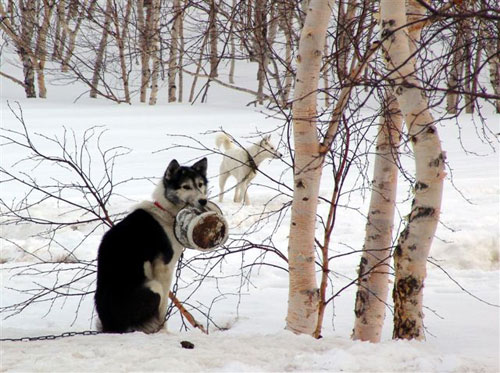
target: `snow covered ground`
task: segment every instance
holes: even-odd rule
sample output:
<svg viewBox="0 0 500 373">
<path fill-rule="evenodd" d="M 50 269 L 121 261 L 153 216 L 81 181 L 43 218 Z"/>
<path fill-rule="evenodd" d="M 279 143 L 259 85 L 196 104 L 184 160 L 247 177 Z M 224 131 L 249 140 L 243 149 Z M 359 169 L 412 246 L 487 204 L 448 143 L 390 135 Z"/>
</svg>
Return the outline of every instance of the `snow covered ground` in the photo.
<svg viewBox="0 0 500 373">
<path fill-rule="evenodd" d="M 445 271 L 430 264 L 425 289 L 427 341 L 423 342 L 391 341 L 391 312 L 387 312 L 383 340 L 379 345 L 350 341 L 350 335 L 354 321 L 354 287 L 348 288 L 329 306 L 321 340 L 294 335 L 284 330 L 287 304 L 287 274 L 282 270 L 268 266 L 254 268 L 249 283 L 242 284 L 241 272 L 247 273 L 253 254 L 229 256 L 201 285 L 189 302 L 203 307 L 224 331 L 211 326 L 209 336 L 197 330 L 182 331 L 180 318 L 173 316 L 167 331 L 152 335 L 143 334 L 78 336 L 47 341 L 1 343 L 1 371 L 82 371 L 207 371 L 228 372 L 273 371 L 420 372 L 499 372 L 499 308 L 485 303 L 499 305 L 499 169 L 498 142 L 492 147 L 478 140 L 470 116 L 463 116 L 461 142 L 456 128 L 446 123 L 439 127 L 453 176 L 454 187 L 449 179 L 446 183 L 442 215 L 431 256 Z M 172 157 L 185 164 L 208 152 L 182 148 L 163 150 L 180 141 L 194 146 L 193 141 L 170 136 L 176 134 L 192 136 L 210 148 L 214 148 L 214 135 L 206 132 L 222 128 L 240 139 L 258 130 L 269 131 L 284 123 L 245 106 L 246 97 L 213 87 L 207 104 L 118 105 L 100 100 L 81 99 L 76 104 L 67 93 L 54 95 L 46 101 L 23 99 L 19 88 L 2 79 L 1 119 L 2 129 L 20 128 L 6 104 L 19 100 L 25 120 L 32 132 L 61 137 L 63 126 L 79 135 L 90 126 L 105 126 L 107 132 L 102 136 L 103 147 L 126 146 L 132 151 L 117 161 L 114 178 L 121 179 L 160 176 Z M 1 307 L 25 300 L 26 294 L 17 290 L 51 286 L 55 275 L 30 272 L 23 276 L 15 276 L 36 261 L 33 254 L 46 260 L 58 260 L 68 253 L 62 247 L 73 247 L 90 231 L 90 227 L 64 231 L 50 252 L 42 248 L 44 243 L 36 234 L 40 229 L 32 226 L 1 226 Z M 53 303 L 35 303 L 19 314 L 1 321 L 2 339 L 94 329 L 92 295 L 80 302 L 80 298 L 70 298 Z M 270 182 L 260 174 L 251 190 L 252 206 L 242 207 L 231 202 L 231 192 L 221 205 L 229 221 L 233 238 L 245 232 L 261 218 L 262 206 L 274 196 L 267 208 L 279 209 L 288 199 L 267 186 Z M 355 210 L 366 211 L 367 199 L 352 194 L 347 207 L 340 211 L 331 248 L 340 254 L 361 248 L 364 235 L 364 218 Z M 39 180 L 49 177 L 65 178 L 66 172 L 53 167 L 34 167 L 27 162 L 15 164 L 27 154 L 8 145 L 1 148 L 1 166 L 14 170 L 23 170 Z M 124 211 L 136 202 L 149 197 L 154 186 L 146 179 L 123 184 L 117 191 L 128 198 L 112 200 L 112 213 Z M 334 275 L 333 293 L 355 278 L 359 253 L 332 260 Z M 101 229 L 94 232 L 75 253 L 81 260 L 94 260 L 102 233 Z M 50 201 L 32 212 L 46 218 L 66 218 L 73 212 Z M 273 243 L 286 253 L 289 220 L 286 216 L 273 234 Z M 209 154 L 209 171 L 212 197 L 218 194 L 217 171 L 221 156 Z M 20 198 L 25 191 L 8 183 L 0 184 L 2 199 Z M 183 301 L 190 293 L 189 282 L 198 280 L 194 273 L 185 271 L 178 297 Z M 276 225 L 265 220 L 257 233 L 248 233 L 254 242 L 271 234 Z M 283 162 L 273 161 L 262 165 L 268 175 L 280 175 L 287 169 Z M 500 132 L 498 115 L 490 114 L 487 119 L 494 133 Z M 404 201 L 407 195 L 407 187 L 400 179 L 399 200 Z M 92 291 L 94 278 L 90 276 L 79 283 Z M 71 279 L 75 271 L 62 271 L 60 281 Z M 400 215 L 408 214 L 408 202 L 398 205 Z M 40 147 L 48 152 L 56 150 L 39 138 Z M 185 340 L 192 342 L 195 349 L 182 349 L 180 343 Z M 320 192 L 327 197 L 332 185 L 325 182 Z M 59 268 L 70 269 L 75 263 L 60 263 Z M 267 261 L 282 265 L 279 260 L 268 256 Z M 327 205 L 320 204 L 320 213 L 326 214 Z M 289 184 L 290 174 L 284 173 L 283 181 Z M 193 314 L 201 321 L 205 322 L 198 312 Z M 461 146 L 474 153 L 466 153 Z"/>
</svg>

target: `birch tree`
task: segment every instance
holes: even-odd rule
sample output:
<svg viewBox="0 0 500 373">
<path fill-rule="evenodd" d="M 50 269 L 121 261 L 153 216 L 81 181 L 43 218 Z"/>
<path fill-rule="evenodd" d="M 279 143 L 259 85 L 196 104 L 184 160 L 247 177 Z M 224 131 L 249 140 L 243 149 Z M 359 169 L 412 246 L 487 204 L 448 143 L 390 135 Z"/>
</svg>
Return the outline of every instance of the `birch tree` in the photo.
<svg viewBox="0 0 500 373">
<path fill-rule="evenodd" d="M 39 91 L 39 98 L 47 98 L 47 91 L 45 81 L 45 65 L 47 56 L 47 52 L 46 48 L 48 31 L 51 20 L 55 2 L 47 0 L 43 0 L 43 20 L 38 32 L 35 50 L 35 54 L 37 57 L 37 62 L 35 66 Z"/>
<path fill-rule="evenodd" d="M 149 9 L 151 15 L 149 19 L 151 22 L 148 27 L 150 31 L 151 38 L 148 46 L 152 61 L 151 86 L 151 90 L 149 102 L 149 105 L 155 105 L 157 100 L 158 90 L 158 84 L 160 64 L 160 29 L 159 25 L 160 11 L 161 4 L 160 0 L 152 0 Z"/>
<path fill-rule="evenodd" d="M 313 334 L 316 327 L 319 296 L 319 290 L 317 285 L 315 269 L 315 251 L 314 246 L 316 214 L 323 157 L 320 153 L 320 144 L 318 140 L 317 122 L 317 93 L 323 48 L 333 1 L 311 0 L 308 8 L 304 26 L 302 28 L 297 59 L 297 72 L 293 107 L 293 133 L 295 154 L 294 173 L 294 190 L 291 214 L 291 222 L 288 253 L 289 267 L 289 286 L 288 309 L 286 320 L 286 328 L 296 333 Z"/>
<path fill-rule="evenodd" d="M 415 193 L 407 223 L 399 238 L 394 253 L 395 279 L 393 294 L 394 306 L 394 326 L 393 339 L 424 339 L 423 321 L 423 288 L 426 275 L 426 262 L 439 219 L 442 197 L 445 155 L 441 148 L 436 126 L 429 109 L 427 99 L 424 95 L 415 72 L 416 61 L 411 52 L 407 27 L 407 7 L 404 1 L 381 0 L 381 20 L 383 45 L 387 68 L 390 72 L 388 78 L 404 117 L 415 159 L 416 173 Z M 414 9 L 419 10 L 418 5 L 410 1 Z"/>
<path fill-rule="evenodd" d="M 174 18 L 172 28 L 171 37 L 170 52 L 168 64 L 168 102 L 176 102 L 176 78 L 177 72 L 179 68 L 178 63 L 178 58 L 179 52 L 181 31 L 182 19 L 183 15 L 181 9 L 180 0 L 174 0 L 173 5 L 173 16 Z"/>
<path fill-rule="evenodd" d="M 91 85 L 92 85 L 89 96 L 92 98 L 97 98 L 97 91 L 99 80 L 102 70 L 104 59 L 105 51 L 107 44 L 109 31 L 109 27 L 111 22 L 112 2 L 111 0 L 106 0 L 106 7 L 104 13 L 104 22 L 101 37 L 97 51 L 96 56 L 96 61 L 95 61 Z"/>
<path fill-rule="evenodd" d="M 210 0 L 209 5 L 210 8 L 209 13 L 209 29 L 208 31 L 210 43 L 210 77 L 213 78 L 218 77 L 218 66 L 219 62 L 218 53 L 218 38 L 217 23 L 218 5 L 215 0 Z"/>
<path fill-rule="evenodd" d="M 352 337 L 356 340 L 375 342 L 380 341 L 385 315 L 386 303 L 388 292 L 388 279 L 390 268 L 390 263 L 397 183 L 398 168 L 397 163 L 402 124 L 403 119 L 396 98 L 390 93 L 386 93 L 383 105 L 383 110 L 380 120 L 380 126 L 377 137 L 371 196 L 366 226 L 365 239 L 362 256 L 359 267 L 358 289 L 356 295 L 355 310 L 355 323 Z"/>
<path fill-rule="evenodd" d="M 139 34 L 139 46 L 141 65 L 140 103 L 146 103 L 147 88 L 150 78 L 150 70 L 149 66 L 150 60 L 149 45 L 151 36 L 151 32 L 149 27 L 150 23 L 151 13 L 150 9 L 151 1 L 137 0 L 137 26 Z"/>
<path fill-rule="evenodd" d="M 36 2 L 30 0 L 25 4 L 20 0 L 19 5 L 20 11 L 19 24 L 15 24 L 15 6 L 9 6 L 6 11 L 2 3 L 0 3 L 0 15 L 2 18 L 2 22 L 0 22 L 0 29 L 13 40 L 18 55 L 23 67 L 23 82 L 10 78 L 23 86 L 27 98 L 36 98 L 35 77 L 35 67 L 37 60 L 33 52 L 31 45 L 36 26 L 35 22 Z"/>
</svg>

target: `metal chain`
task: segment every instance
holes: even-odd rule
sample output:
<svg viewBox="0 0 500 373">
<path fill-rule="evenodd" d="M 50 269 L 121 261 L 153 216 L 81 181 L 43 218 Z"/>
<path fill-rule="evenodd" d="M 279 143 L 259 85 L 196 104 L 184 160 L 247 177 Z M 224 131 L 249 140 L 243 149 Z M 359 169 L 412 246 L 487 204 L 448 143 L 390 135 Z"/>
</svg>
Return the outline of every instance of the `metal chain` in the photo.
<svg viewBox="0 0 500 373">
<path fill-rule="evenodd" d="M 65 332 L 61 334 L 57 335 L 47 335 L 31 337 L 11 338 L 0 338 L 0 342 L 24 342 L 41 341 L 52 340 L 77 336 L 87 336 L 101 334 L 102 332 L 87 330 L 88 331 L 74 332 Z"/>
<path fill-rule="evenodd" d="M 176 296 L 178 288 L 178 282 L 180 278 L 181 272 L 182 264 L 184 253 L 182 253 L 177 263 L 176 273 L 175 276 L 176 278 L 171 291 L 174 296 Z M 170 302 L 166 315 L 166 319 L 168 320 L 172 312 L 174 306 L 173 302 Z"/>
<path fill-rule="evenodd" d="M 61 334 L 57 335 L 47 335 L 31 337 L 11 338 L 0 338 L 0 342 L 22 342 L 43 341 L 52 340 L 77 336 L 87 336 L 101 334 L 104 332 L 95 331 L 91 330 L 76 332 L 65 332 Z M 182 265 L 183 255 L 182 253 L 177 264 L 176 273 L 176 280 L 172 288 L 172 294 L 176 295 L 178 287 L 178 281 L 180 277 Z M 173 305 L 171 301 L 167 315 L 167 320 L 170 315 Z"/>
</svg>

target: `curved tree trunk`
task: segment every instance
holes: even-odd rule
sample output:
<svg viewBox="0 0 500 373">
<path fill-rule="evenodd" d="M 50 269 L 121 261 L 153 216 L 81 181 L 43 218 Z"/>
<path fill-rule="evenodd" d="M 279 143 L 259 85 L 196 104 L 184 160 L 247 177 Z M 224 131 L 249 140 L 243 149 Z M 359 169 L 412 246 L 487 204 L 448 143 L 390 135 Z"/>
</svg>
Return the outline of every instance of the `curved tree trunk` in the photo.
<svg viewBox="0 0 500 373">
<path fill-rule="evenodd" d="M 439 219 L 442 197 L 445 155 L 442 151 L 436 127 L 428 106 L 427 100 L 421 89 L 415 73 L 415 60 L 411 54 L 411 48 L 407 30 L 406 5 L 405 1 L 381 0 L 382 39 L 388 70 L 391 71 L 389 77 L 405 120 L 415 157 L 416 175 L 415 194 L 407 224 L 400 236 L 394 252 L 394 260 L 396 275 L 393 293 L 394 305 L 394 326 L 393 339 L 424 339 L 423 318 L 423 288 L 426 275 L 426 262 Z"/>
<path fill-rule="evenodd" d="M 397 162 L 398 157 L 397 148 L 400 142 L 403 119 L 396 98 L 388 92 L 385 96 L 384 108 L 377 139 L 371 197 L 366 228 L 365 242 L 359 268 L 358 290 L 356 295 L 355 312 L 355 323 L 352 337 L 356 340 L 375 342 L 380 341 L 385 315 L 386 303 L 388 292 L 388 280 L 391 251 L 398 169 Z"/>
<path fill-rule="evenodd" d="M 322 54 L 328 23 L 330 17 L 333 1 L 311 0 L 308 9 L 305 23 L 302 29 L 297 60 L 297 72 L 293 108 L 293 121 L 295 156 L 294 171 L 294 193 L 291 216 L 291 222 L 288 253 L 289 257 L 289 287 L 288 310 L 286 320 L 288 329 L 296 333 L 313 334 L 315 330 L 318 316 L 319 290 L 317 285 L 315 267 L 315 232 L 316 214 L 323 157 L 320 153 L 316 120 L 317 93 Z"/>
</svg>

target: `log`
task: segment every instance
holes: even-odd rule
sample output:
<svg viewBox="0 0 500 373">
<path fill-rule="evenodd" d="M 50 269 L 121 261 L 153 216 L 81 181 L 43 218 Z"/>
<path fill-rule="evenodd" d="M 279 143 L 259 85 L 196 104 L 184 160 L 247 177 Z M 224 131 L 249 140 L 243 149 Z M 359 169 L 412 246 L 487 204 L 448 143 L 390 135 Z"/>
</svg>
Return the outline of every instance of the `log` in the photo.
<svg viewBox="0 0 500 373">
<path fill-rule="evenodd" d="M 214 202 L 208 202 L 206 207 L 203 209 L 188 206 L 180 210 L 175 219 L 175 224 L 174 231 L 178 241 L 187 248 L 205 251 L 213 250 L 219 247 L 225 243 L 228 237 L 228 224 L 219 207 Z"/>
</svg>

